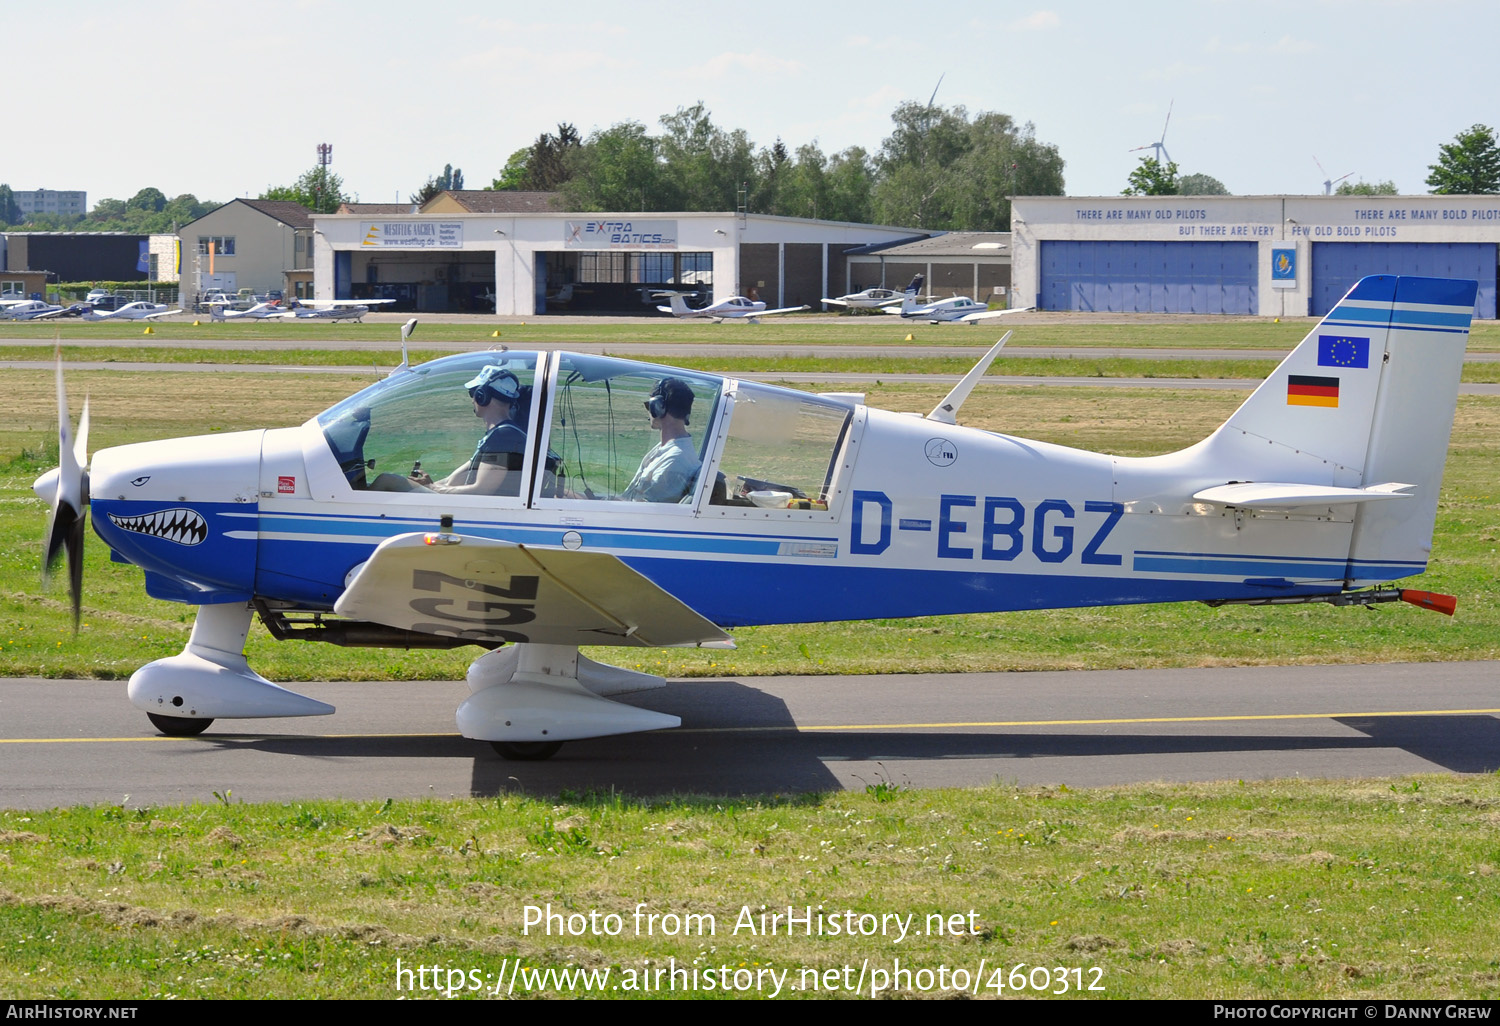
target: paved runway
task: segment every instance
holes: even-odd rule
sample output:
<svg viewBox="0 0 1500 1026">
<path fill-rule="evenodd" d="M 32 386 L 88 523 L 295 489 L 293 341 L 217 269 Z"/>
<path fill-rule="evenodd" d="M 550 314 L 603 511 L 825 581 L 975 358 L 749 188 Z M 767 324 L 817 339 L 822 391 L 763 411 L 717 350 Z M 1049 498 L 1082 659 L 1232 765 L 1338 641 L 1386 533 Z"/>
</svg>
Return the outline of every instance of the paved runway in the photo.
<svg viewBox="0 0 1500 1026">
<path fill-rule="evenodd" d="M 568 743 L 554 760 L 542 763 L 503 762 L 484 744 L 457 736 L 452 712 L 468 692 L 462 683 L 316 683 L 297 688 L 339 707 L 331 718 L 219 722 L 197 739 L 163 739 L 125 699 L 123 682 L 0 680 L 0 806 L 34 808 L 83 803 L 151 804 L 211 801 L 216 790 L 246 801 L 484 795 L 510 790 L 542 794 L 609 787 L 630 795 L 795 793 L 861 787 L 882 781 L 913 787 L 1058 784 L 1090 788 L 1134 782 L 1382 776 L 1426 772 L 1490 773 L 1500 766 L 1500 662 L 1118 671 L 750 678 L 678 682 L 633 698 L 637 704 L 681 715 L 685 726 L 675 731 Z"/>
</svg>

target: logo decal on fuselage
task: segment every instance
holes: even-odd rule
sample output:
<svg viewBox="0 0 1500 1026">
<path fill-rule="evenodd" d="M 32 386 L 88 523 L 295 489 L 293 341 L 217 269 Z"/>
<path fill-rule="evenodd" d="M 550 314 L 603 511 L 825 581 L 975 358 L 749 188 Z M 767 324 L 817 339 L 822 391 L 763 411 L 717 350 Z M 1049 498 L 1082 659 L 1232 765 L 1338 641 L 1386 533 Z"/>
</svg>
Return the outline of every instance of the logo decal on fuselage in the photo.
<svg viewBox="0 0 1500 1026">
<path fill-rule="evenodd" d="M 926 457 L 934 466 L 945 467 L 952 465 L 957 457 L 956 447 L 953 442 L 945 438 L 935 437 L 927 441 L 924 447 Z"/>
<path fill-rule="evenodd" d="M 194 510 L 186 508 L 173 508 L 140 515 L 124 516 L 111 513 L 108 518 L 117 527 L 125 531 L 163 539 L 187 546 L 199 545 L 207 538 L 207 526 L 203 517 Z"/>
</svg>

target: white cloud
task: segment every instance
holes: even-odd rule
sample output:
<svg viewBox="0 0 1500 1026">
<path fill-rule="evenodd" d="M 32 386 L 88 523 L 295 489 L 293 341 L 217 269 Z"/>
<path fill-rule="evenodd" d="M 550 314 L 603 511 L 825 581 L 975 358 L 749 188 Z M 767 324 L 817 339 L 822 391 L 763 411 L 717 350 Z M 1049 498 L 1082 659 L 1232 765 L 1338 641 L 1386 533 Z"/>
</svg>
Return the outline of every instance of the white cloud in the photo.
<svg viewBox="0 0 1500 1026">
<path fill-rule="evenodd" d="M 1037 31 L 1054 29 L 1060 27 L 1061 19 L 1055 12 L 1048 10 L 1040 10 L 1009 23 L 1006 27 L 1012 31 Z"/>
<path fill-rule="evenodd" d="M 771 56 L 759 51 L 749 53 L 726 52 L 715 56 L 700 64 L 682 71 L 680 75 L 690 77 L 720 78 L 740 72 L 749 72 L 754 74 L 795 75 L 802 73 L 803 66 L 800 62 Z"/>
</svg>

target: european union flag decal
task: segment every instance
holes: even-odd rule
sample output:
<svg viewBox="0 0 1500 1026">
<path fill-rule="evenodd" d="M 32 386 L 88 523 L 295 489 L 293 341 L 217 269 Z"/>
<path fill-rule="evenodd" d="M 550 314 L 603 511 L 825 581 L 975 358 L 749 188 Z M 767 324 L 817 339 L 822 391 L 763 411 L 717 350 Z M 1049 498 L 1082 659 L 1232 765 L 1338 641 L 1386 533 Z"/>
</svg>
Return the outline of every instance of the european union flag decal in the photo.
<svg viewBox="0 0 1500 1026">
<path fill-rule="evenodd" d="M 1368 337 L 1354 337 L 1343 335 L 1319 335 L 1318 365 L 1346 368 L 1368 368 L 1370 341 Z"/>
</svg>

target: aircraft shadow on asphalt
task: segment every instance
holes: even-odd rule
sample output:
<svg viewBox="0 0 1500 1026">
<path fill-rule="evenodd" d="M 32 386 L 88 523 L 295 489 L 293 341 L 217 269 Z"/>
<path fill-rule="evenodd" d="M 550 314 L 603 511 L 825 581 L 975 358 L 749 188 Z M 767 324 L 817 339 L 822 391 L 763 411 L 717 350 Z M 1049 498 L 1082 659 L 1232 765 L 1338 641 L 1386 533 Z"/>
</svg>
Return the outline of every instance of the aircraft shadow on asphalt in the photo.
<svg viewBox="0 0 1500 1026">
<path fill-rule="evenodd" d="M 569 742 L 556 757 L 544 762 L 504 761 L 481 743 L 455 736 L 326 737 L 203 735 L 214 748 L 249 750 L 317 759 L 472 759 L 471 794 L 483 797 L 509 791 L 552 795 L 562 790 L 640 794 L 786 795 L 833 791 L 846 786 L 829 764 L 986 759 L 1084 758 L 1270 752 L 1327 752 L 1398 748 L 1459 774 L 1490 772 L 1500 763 L 1500 719 L 1488 715 L 1347 717 L 1333 720 L 1365 736 L 1169 733 L 1099 733 L 1095 727 L 1066 732 L 1049 731 L 905 730 L 801 731 L 783 699 L 730 679 L 678 685 L 643 694 L 641 704 L 682 716 L 684 727 L 675 731 Z"/>
</svg>

